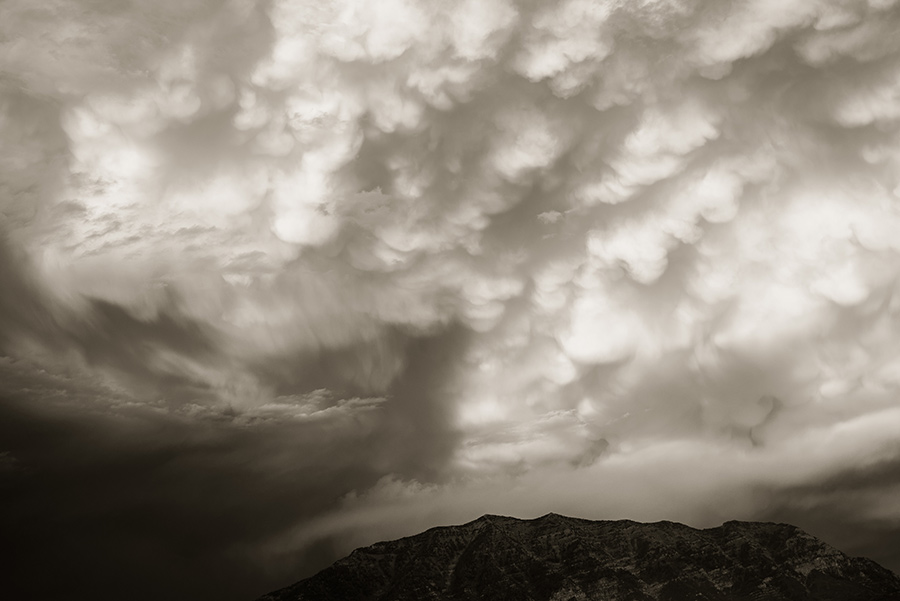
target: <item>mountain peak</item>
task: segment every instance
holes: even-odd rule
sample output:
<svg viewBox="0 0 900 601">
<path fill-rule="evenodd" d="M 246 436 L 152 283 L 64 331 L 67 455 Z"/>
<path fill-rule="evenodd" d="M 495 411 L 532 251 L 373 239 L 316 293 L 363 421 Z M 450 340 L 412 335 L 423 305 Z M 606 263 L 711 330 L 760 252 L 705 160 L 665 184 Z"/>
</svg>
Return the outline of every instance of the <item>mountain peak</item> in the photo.
<svg viewBox="0 0 900 601">
<path fill-rule="evenodd" d="M 515 521 L 517 519 L 510 516 L 505 516 L 493 514 L 485 514 L 470 523 L 483 522 L 511 521 Z"/>
<path fill-rule="evenodd" d="M 551 512 L 538 517 L 536 520 L 546 521 L 550 522 L 571 521 L 577 518 L 574 518 Z"/>
<path fill-rule="evenodd" d="M 551 513 L 529 520 L 489 514 L 465 524 L 432 529 L 418 535 L 362 548 L 312 577 L 261 598 L 267 601 L 444 601 L 494 600 L 525 601 L 679 601 L 686 598 L 710 601 L 885 601 L 900 599 L 900 578 L 869 560 L 849 557 L 790 524 L 729 521 L 718 527 L 699 530 L 676 522 L 592 521 Z"/>
</svg>

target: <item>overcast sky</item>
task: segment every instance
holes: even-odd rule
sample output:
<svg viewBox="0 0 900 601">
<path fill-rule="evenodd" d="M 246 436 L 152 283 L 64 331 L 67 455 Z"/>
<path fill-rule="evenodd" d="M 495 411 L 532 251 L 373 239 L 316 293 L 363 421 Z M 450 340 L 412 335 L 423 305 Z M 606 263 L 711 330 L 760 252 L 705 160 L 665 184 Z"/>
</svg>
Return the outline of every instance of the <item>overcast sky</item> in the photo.
<svg viewBox="0 0 900 601">
<path fill-rule="evenodd" d="M 246 600 L 309 575 L 360 545 L 495 513 L 528 518 L 552 512 L 594 519 L 674 520 L 705 528 L 729 519 L 790 521 L 848 552 L 900 568 L 900 17 L 895 0 L 523 0 L 5 0 L 0 6 L 0 516 L 15 598 Z"/>
</svg>

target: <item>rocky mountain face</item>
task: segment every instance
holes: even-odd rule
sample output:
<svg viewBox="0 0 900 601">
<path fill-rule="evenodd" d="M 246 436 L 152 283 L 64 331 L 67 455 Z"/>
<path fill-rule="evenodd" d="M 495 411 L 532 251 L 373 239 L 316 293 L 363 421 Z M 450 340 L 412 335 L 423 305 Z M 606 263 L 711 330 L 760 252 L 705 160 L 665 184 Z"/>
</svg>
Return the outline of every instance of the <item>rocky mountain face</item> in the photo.
<svg viewBox="0 0 900 601">
<path fill-rule="evenodd" d="M 311 578 L 261 597 L 262 601 L 688 601 L 900 601 L 900 577 L 870 560 L 848 556 L 795 527 L 784 524 L 729 521 L 717 528 L 699 530 L 673 522 L 591 521 L 550 514 L 532 521 L 489 515 L 464 525 L 434 528 L 418 535 L 361 548 Z"/>
</svg>

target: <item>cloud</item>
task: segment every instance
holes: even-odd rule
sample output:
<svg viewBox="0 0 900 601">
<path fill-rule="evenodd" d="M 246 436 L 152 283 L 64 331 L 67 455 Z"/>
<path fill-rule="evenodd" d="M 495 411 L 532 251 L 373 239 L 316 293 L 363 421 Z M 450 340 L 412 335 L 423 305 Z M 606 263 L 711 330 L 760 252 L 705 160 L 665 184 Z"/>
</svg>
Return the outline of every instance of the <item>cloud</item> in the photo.
<svg viewBox="0 0 900 601">
<path fill-rule="evenodd" d="M 596 517 L 668 518 L 707 524 L 721 518 L 789 514 L 812 502 L 826 515 L 846 516 L 857 501 L 870 524 L 895 520 L 886 503 L 894 484 L 874 476 L 865 492 L 828 493 L 835 479 L 896 462 L 886 427 L 894 424 L 898 358 L 890 338 L 896 322 L 898 194 L 896 5 L 891 2 L 724 2 L 660 1 L 633 3 L 385 3 L 230 0 L 109 6 L 91 1 L 34 6 L 13 0 L 0 7 L 0 134 L 10 143 L 0 150 L 0 342 L 8 373 L 33 381 L 8 392 L 29 432 L 58 426 L 92 459 L 71 469 L 96 483 L 127 479 L 124 496 L 110 490 L 109 508 L 131 512 L 142 485 L 103 462 L 134 427 L 141 431 L 121 461 L 162 485 L 152 515 L 176 514 L 180 525 L 222 491 L 259 485 L 280 511 L 260 529 L 243 512 L 261 507 L 240 491 L 227 516 L 240 522 L 231 541 L 252 565 L 335 553 L 338 546 L 488 512 L 528 515 L 554 510 Z M 35 443 L 1 449 L 24 467 L 47 446 L 41 469 L 70 465 L 66 445 L 38 435 Z M 226 561 L 206 546 L 212 525 L 185 542 L 170 528 L 144 551 L 195 545 L 218 567 Z M 209 469 L 215 482 L 208 491 L 190 491 L 191 475 Z M 72 491 L 59 469 L 46 490 Z M 86 491 L 64 521 L 92 506 Z M 313 500 L 289 517 L 292 498 Z"/>
<path fill-rule="evenodd" d="M 537 466 L 523 474 L 509 473 L 438 486 L 386 477 L 365 493 L 346 496 L 340 508 L 312 524 L 302 526 L 270 543 L 273 547 L 299 545 L 321 538 L 336 538 L 345 551 L 382 539 L 413 534 L 433 523 L 463 523 L 486 512 L 535 517 L 552 510 L 594 519 L 678 520 L 699 527 L 712 527 L 733 516 L 743 520 L 775 515 L 801 500 L 798 489 L 807 490 L 807 503 L 839 513 L 853 507 L 862 512 L 852 519 L 895 524 L 898 515 L 885 504 L 892 487 L 880 477 L 860 477 L 866 500 L 821 489 L 822 482 L 832 482 L 841 490 L 854 490 L 853 475 L 886 469 L 893 473 L 896 448 L 892 433 L 898 418 L 896 407 L 842 424 L 811 428 L 771 447 L 757 449 L 737 448 L 720 439 L 639 442 L 591 466 Z M 807 520 L 826 533 L 829 525 L 817 520 Z"/>
<path fill-rule="evenodd" d="M 274 579 L 289 579 L 296 566 L 292 556 L 269 556 L 259 552 L 260 539 L 289 527 L 299 516 L 312 516 L 333 505 L 352 481 L 362 489 L 376 482 L 380 470 L 376 464 L 392 443 L 377 425 L 383 420 L 380 399 L 335 399 L 328 391 L 275 401 L 241 413 L 213 409 L 206 404 L 192 403 L 173 413 L 154 394 L 134 395 L 93 370 L 54 372 L 25 361 L 3 360 L 0 366 L 3 375 L 0 438 L 3 444 L 0 484 L 4 491 L 2 529 L 19 550 L 12 565 L 19 575 L 10 586 L 26 598 L 53 596 L 68 588 L 79 598 L 89 590 L 101 597 L 115 597 L 148 574 L 165 574 L 167 578 L 132 591 L 135 598 L 152 598 L 170 589 L 177 598 L 212 595 L 250 597 Z M 311 564 L 324 568 L 321 558 L 309 557 Z M 38 577 L 51 568 L 54 578 Z"/>
</svg>

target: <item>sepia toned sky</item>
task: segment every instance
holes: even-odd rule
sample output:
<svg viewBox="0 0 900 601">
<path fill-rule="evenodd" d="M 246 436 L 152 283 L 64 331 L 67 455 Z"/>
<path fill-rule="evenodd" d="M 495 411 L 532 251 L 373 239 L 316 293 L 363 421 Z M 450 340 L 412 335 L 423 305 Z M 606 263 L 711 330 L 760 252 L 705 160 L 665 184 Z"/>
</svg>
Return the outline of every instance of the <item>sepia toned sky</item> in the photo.
<svg viewBox="0 0 900 601">
<path fill-rule="evenodd" d="M 552 512 L 593 519 L 673 520 L 705 528 L 729 519 L 789 521 L 854 555 L 866 555 L 900 572 L 900 4 L 893 0 L 490 0 L 5 0 L 0 6 L 0 532 L 15 556 L 9 564 L 15 598 L 248 600 L 315 572 L 358 546 L 492 513 L 528 518 Z"/>
</svg>

